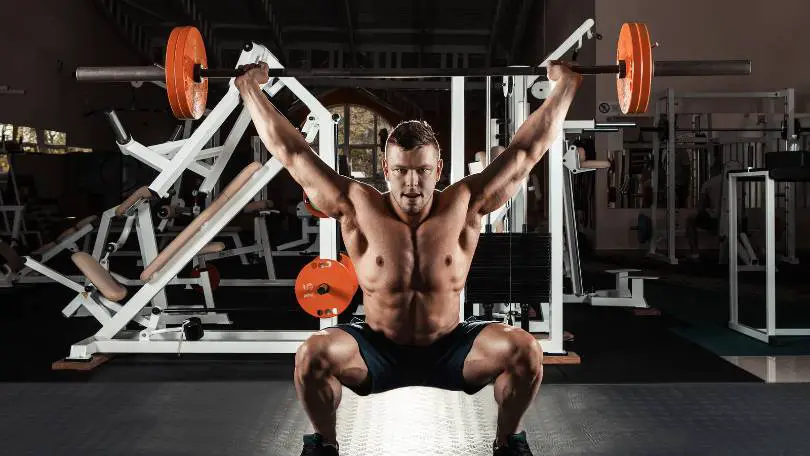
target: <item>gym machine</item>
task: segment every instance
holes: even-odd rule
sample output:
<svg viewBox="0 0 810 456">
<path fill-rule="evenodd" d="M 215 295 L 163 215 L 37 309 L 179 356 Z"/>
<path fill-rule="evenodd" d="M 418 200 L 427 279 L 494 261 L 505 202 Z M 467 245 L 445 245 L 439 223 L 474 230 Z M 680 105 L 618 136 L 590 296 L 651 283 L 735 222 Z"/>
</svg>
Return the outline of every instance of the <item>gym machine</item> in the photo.
<svg viewBox="0 0 810 456">
<path fill-rule="evenodd" d="M 810 336 L 810 328 L 782 328 L 777 326 L 776 277 L 776 240 L 775 231 L 776 187 L 777 183 L 785 183 L 810 182 L 810 152 L 798 150 L 765 153 L 764 167 L 732 171 L 728 173 L 727 191 L 730 199 L 736 201 L 739 184 L 752 181 L 764 182 L 764 214 L 766 238 L 765 257 L 765 327 L 753 327 L 740 320 L 739 266 L 737 261 L 729 261 L 729 272 L 730 310 L 729 327 L 740 333 L 769 344 L 775 336 Z M 733 238 L 738 234 L 738 204 L 730 204 L 727 224 L 729 235 Z M 730 243 L 730 258 L 737 258 L 737 243 Z"/>
<path fill-rule="evenodd" d="M 43 271 L 56 280 L 88 297 L 81 303 L 103 326 L 92 336 L 74 344 L 67 359 L 73 361 L 89 361 L 97 353 L 291 353 L 315 331 L 310 330 L 288 331 L 256 331 L 202 330 L 202 317 L 209 311 L 205 308 L 172 308 L 154 299 L 176 278 L 179 271 L 197 256 L 204 254 L 213 239 L 233 217 L 261 192 L 282 167 L 276 159 L 271 158 L 263 165 L 253 161 L 164 249 L 150 261 L 140 278 L 138 291 L 122 305 L 127 293 L 117 278 L 90 255 L 81 252 L 74 255 L 73 260 L 91 282 L 84 286 L 74 282 L 62 280 L 58 273 Z M 285 86 L 309 106 L 321 125 L 332 125 L 332 116 L 299 82 L 290 77 L 266 84 L 263 90 L 271 95 Z M 320 259 L 337 260 L 337 228 L 335 219 L 319 219 Z M 320 128 L 318 132 L 319 156 L 334 170 L 336 163 L 333 129 Z M 279 63 L 266 47 L 254 44 L 240 56 L 238 65 L 248 62 L 264 61 L 272 67 L 281 67 Z M 211 111 L 224 121 L 222 105 L 235 107 L 239 94 L 231 81 L 228 92 L 220 103 Z M 171 160 L 188 160 L 192 153 L 181 146 Z M 319 319 L 320 329 L 337 323 L 337 316 Z M 182 319 L 179 326 L 172 327 L 169 318 L 174 312 L 180 314 Z M 153 193 L 166 186 L 157 179 L 149 189 Z M 129 322 L 139 323 L 143 330 L 127 330 Z M 249 120 L 249 115 L 243 110 L 237 122 Z M 137 204 L 139 210 L 148 211 L 149 204 Z M 203 135 L 204 123 L 192 137 Z M 26 258 L 26 264 L 35 265 L 34 259 Z M 223 308 L 216 311 L 227 313 L 229 309 Z M 186 159 L 179 158 L 185 149 Z"/>
</svg>

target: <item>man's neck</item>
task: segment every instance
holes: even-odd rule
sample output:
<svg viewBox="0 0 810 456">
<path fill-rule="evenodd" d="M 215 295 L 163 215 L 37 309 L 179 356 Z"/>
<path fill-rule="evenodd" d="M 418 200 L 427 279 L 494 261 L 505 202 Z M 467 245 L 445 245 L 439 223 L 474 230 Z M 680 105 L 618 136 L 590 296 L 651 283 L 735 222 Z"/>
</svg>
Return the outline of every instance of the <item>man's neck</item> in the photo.
<svg viewBox="0 0 810 456">
<path fill-rule="evenodd" d="M 406 213 L 394 199 L 393 193 L 389 192 L 388 197 L 389 203 L 396 216 L 402 221 L 413 228 L 417 227 L 428 217 L 433 206 L 435 194 L 431 196 L 429 201 L 421 211 L 415 214 Z"/>
</svg>

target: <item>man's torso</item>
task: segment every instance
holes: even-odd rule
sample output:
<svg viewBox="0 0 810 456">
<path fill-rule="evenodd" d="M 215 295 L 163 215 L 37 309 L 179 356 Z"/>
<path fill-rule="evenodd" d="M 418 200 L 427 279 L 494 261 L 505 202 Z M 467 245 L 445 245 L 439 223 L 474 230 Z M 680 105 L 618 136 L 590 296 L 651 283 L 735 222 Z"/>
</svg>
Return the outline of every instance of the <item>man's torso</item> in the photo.
<svg viewBox="0 0 810 456">
<path fill-rule="evenodd" d="M 403 345 L 427 345 L 458 326 L 459 294 L 464 285 L 479 234 L 480 217 L 470 215 L 468 201 L 447 192 L 435 192 L 430 215 L 416 228 L 411 227 L 397 218 L 390 206 L 387 194 L 380 194 L 375 190 L 365 189 L 350 197 L 355 213 L 341 220 L 342 235 L 355 267 L 359 284 L 362 291 L 366 321 L 372 329 L 382 332 L 388 339 Z"/>
</svg>

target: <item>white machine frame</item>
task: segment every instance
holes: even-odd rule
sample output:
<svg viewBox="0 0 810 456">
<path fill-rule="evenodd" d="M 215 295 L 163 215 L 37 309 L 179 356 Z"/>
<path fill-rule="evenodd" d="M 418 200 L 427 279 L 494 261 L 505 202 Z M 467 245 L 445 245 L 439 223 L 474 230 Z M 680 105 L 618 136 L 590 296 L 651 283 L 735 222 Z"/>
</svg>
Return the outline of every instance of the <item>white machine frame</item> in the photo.
<svg viewBox="0 0 810 456">
<path fill-rule="evenodd" d="M 564 157 L 566 153 L 565 129 L 593 128 L 593 122 L 566 121 L 553 142 L 546 157 L 549 161 L 548 183 L 549 231 L 551 242 L 549 259 L 552 272 L 550 279 L 549 302 L 539 304 L 543 320 L 529 320 L 529 332 L 535 335 L 547 355 L 567 355 L 563 347 L 564 338 L 563 323 L 563 263 L 564 185 Z M 510 121 L 505 127 L 507 137 L 511 138 L 529 116 L 529 103 L 527 96 L 530 87 L 535 97 L 540 98 L 554 89 L 554 81 L 538 81 L 539 76 L 511 76 L 503 78 L 504 95 L 507 99 Z M 528 178 L 520 186 L 516 193 L 507 204 L 485 218 L 485 226 L 506 219 L 506 230 L 510 232 L 522 232 L 525 225 L 528 206 Z M 547 66 L 550 61 L 559 59 L 572 49 L 581 47 L 584 39 L 593 37 L 594 19 L 588 19 L 542 62 L 540 66 Z M 490 152 L 492 145 L 492 121 L 490 117 L 490 84 L 487 78 L 486 163 L 491 161 Z M 515 303 L 502 303 L 501 307 L 507 308 L 507 313 Z M 520 325 L 520 320 L 513 320 L 513 325 Z"/>
<path fill-rule="evenodd" d="M 728 176 L 727 190 L 731 201 L 736 201 L 738 182 L 742 179 L 762 179 L 764 183 L 764 208 L 766 241 L 765 256 L 765 275 L 766 279 L 765 308 L 765 328 L 755 328 L 739 322 L 739 273 L 740 269 L 737 261 L 729 261 L 729 273 L 730 309 L 729 328 L 763 342 L 768 343 L 771 337 L 780 336 L 810 336 L 810 328 L 778 328 L 776 323 L 776 254 L 775 219 L 776 198 L 775 193 L 775 183 L 767 170 L 743 170 L 730 172 Z M 729 207 L 728 228 L 730 237 L 734 238 L 738 231 L 737 217 L 738 205 L 732 203 Z M 737 258 L 737 244 L 732 242 L 729 247 L 730 251 L 729 258 Z"/>
<path fill-rule="evenodd" d="M 283 168 L 277 159 L 271 158 L 206 223 L 204 229 L 199 231 L 150 281 L 142 284 L 137 292 L 123 305 L 112 302 L 93 290 L 67 279 L 30 258 L 26 258 L 26 264 L 87 297 L 80 304 L 72 303 L 72 308 L 83 305 L 103 326 L 92 336 L 73 345 L 68 360 L 87 360 L 97 353 L 178 353 L 183 334 L 178 328 L 166 329 L 167 314 L 153 314 L 148 317 L 143 313 L 149 302 L 154 302 L 165 287 L 176 280 L 177 273 L 197 255 L 258 192 Z M 294 353 L 299 345 L 315 332 L 311 330 L 291 331 L 206 331 L 204 340 L 182 342 L 182 353 Z M 204 143 L 205 132 L 213 128 L 214 118 L 220 123 L 225 120 L 225 114 L 235 107 L 239 99 L 238 92 L 231 79 L 228 92 L 184 146 L 159 147 L 160 150 L 178 151 L 169 159 L 159 159 L 154 152 L 145 152 L 131 141 L 125 146 L 162 165 L 161 175 L 149 187 L 156 193 L 165 195 L 172 175 L 176 180 L 185 168 L 198 168 L 203 165 L 191 163 L 195 158 L 193 145 Z M 276 92 L 286 86 L 312 110 L 320 125 L 332 125 L 331 113 L 294 78 L 280 78 L 273 84 L 268 83 L 262 90 Z M 321 258 L 337 260 L 337 228 L 335 219 L 319 219 L 320 226 L 319 241 Z M 334 135 L 331 129 L 319 128 L 319 157 L 332 169 L 336 168 Z M 238 65 L 250 62 L 264 61 L 272 68 L 283 67 L 264 46 L 254 44 L 251 50 L 242 52 Z M 147 327 L 141 331 L 126 330 L 126 325 L 133 319 Z M 244 130 L 250 118 L 244 109 L 236 123 Z M 337 318 L 320 319 L 320 329 L 336 325 Z M 207 154 L 212 152 L 203 151 L 196 155 L 197 159 L 210 158 Z M 138 210 L 149 211 L 148 205 L 141 205 Z M 229 141 L 234 136 L 232 132 L 224 147 L 227 151 Z"/>
</svg>

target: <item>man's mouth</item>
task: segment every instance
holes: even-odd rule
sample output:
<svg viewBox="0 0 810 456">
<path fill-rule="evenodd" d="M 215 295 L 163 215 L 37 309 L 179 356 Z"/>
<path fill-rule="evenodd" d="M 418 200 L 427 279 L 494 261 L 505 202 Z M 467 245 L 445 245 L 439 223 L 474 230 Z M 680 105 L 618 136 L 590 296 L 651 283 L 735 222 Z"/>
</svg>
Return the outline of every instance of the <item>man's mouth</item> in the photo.
<svg viewBox="0 0 810 456">
<path fill-rule="evenodd" d="M 406 193 L 403 195 L 407 198 L 416 198 L 420 196 L 422 196 L 418 193 Z"/>
</svg>

